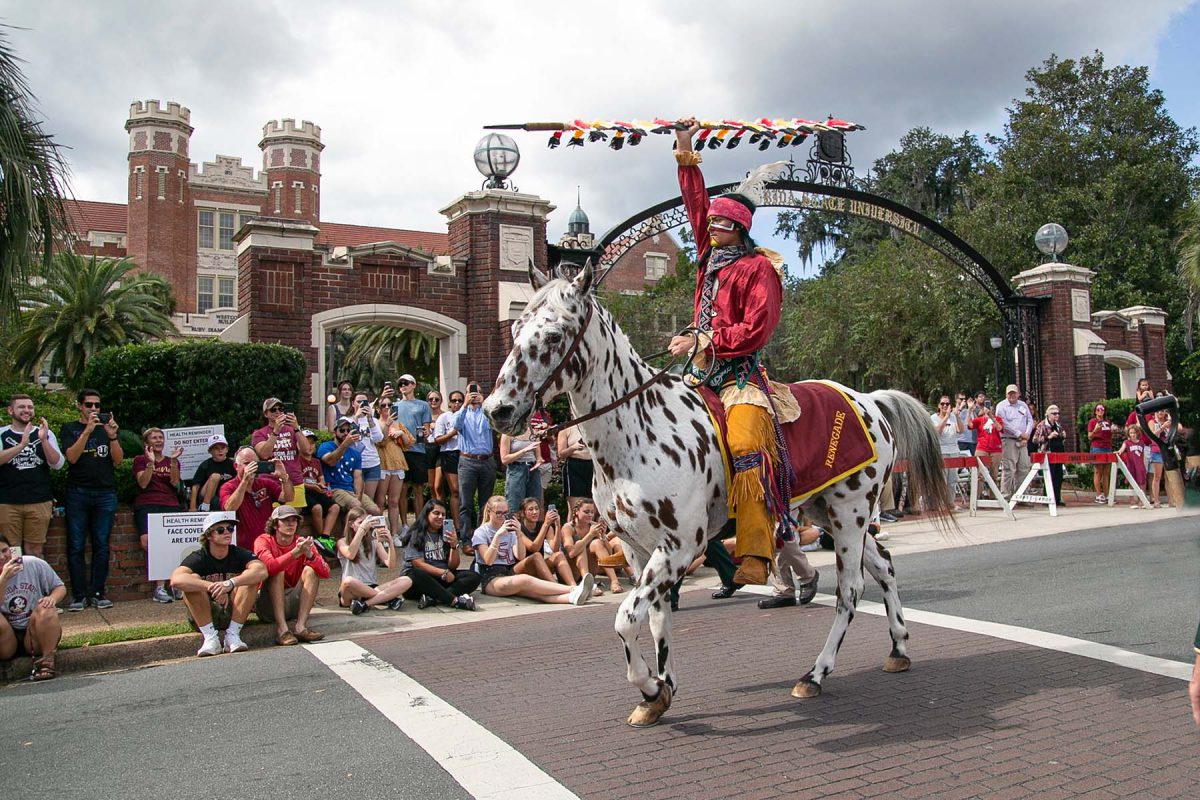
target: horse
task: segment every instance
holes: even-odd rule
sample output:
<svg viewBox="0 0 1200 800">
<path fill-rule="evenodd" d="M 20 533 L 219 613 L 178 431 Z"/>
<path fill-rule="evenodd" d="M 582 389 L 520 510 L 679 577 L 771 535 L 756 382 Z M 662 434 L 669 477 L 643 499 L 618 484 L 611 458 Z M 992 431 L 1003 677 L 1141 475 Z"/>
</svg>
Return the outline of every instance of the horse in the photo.
<svg viewBox="0 0 1200 800">
<path fill-rule="evenodd" d="M 628 680 L 643 696 L 626 721 L 637 728 L 657 724 L 679 686 L 673 665 L 668 592 L 727 521 L 725 474 L 716 430 L 701 397 L 678 375 L 657 371 L 635 353 L 626 335 L 595 297 L 594 271 L 590 261 L 573 277 L 550 277 L 529 265 L 529 280 L 535 291 L 521 317 L 512 324 L 512 348 L 483 407 L 494 429 L 514 436 L 524 431 L 536 406 L 566 393 L 573 418 L 592 453 L 595 471 L 593 494 L 598 509 L 625 544 L 626 556 L 638 576 L 635 588 L 623 600 L 616 615 L 615 629 L 624 646 Z M 803 513 L 833 536 L 837 558 L 837 612 L 826 641 L 812 668 L 793 686 L 794 698 L 816 698 L 833 665 L 863 590 L 863 567 L 878 581 L 885 599 L 892 648 L 882 668 L 887 672 L 908 671 L 907 635 L 891 555 L 866 530 L 878 508 L 882 489 L 899 459 L 905 459 L 912 495 L 923 497 L 927 508 L 944 526 L 954 507 L 944 477 L 940 449 L 925 409 L 913 397 L 888 389 L 868 394 L 837 386 L 856 406 L 874 443 L 878 460 L 803 500 Z M 646 663 L 636 641 L 647 617 L 654 642 L 655 666 Z"/>
</svg>

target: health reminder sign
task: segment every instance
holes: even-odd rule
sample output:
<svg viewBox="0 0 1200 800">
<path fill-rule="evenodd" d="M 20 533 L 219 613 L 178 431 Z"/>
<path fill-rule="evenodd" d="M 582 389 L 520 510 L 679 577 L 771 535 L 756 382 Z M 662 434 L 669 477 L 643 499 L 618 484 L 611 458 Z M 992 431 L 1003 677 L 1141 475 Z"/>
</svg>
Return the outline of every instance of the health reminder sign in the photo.
<svg viewBox="0 0 1200 800">
<path fill-rule="evenodd" d="M 203 530 L 203 522 L 208 513 L 202 512 L 191 513 L 149 514 L 147 519 L 148 543 L 148 581 L 167 580 L 186 554 L 199 548 L 199 537 Z"/>
<path fill-rule="evenodd" d="M 209 438 L 216 433 L 224 437 L 224 424 L 164 429 L 164 453 L 169 454 L 177 447 L 182 449 L 182 454 L 179 458 L 180 464 L 180 478 L 185 484 L 190 483 L 199 465 L 210 457 L 207 447 Z"/>
</svg>

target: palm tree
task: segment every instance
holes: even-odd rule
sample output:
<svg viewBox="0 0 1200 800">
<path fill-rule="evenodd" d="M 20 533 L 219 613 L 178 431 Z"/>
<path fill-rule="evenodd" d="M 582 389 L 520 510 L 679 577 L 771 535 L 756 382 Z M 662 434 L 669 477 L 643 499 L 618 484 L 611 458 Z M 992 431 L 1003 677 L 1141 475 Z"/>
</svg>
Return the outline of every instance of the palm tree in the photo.
<svg viewBox="0 0 1200 800">
<path fill-rule="evenodd" d="M 88 359 L 103 348 L 179 335 L 169 315 L 169 284 L 162 276 L 134 272 L 135 266 L 128 258 L 118 260 L 87 258 L 66 250 L 55 255 L 47 266 L 27 285 L 18 288 L 17 295 L 21 310 L 19 325 L 7 341 L 13 363 L 25 374 L 36 374 L 47 357 L 51 374 L 61 374 L 67 386 L 78 388 Z"/>
<path fill-rule="evenodd" d="M 351 380 L 356 387 L 371 387 L 378 390 L 384 381 L 393 380 L 402 372 L 410 372 L 421 381 L 430 382 L 435 375 L 438 350 L 438 339 L 430 334 L 383 324 L 346 327 L 343 333 L 352 340 L 345 352 L 339 377 Z"/>
<path fill-rule="evenodd" d="M 25 282 L 34 265 L 47 263 L 54 248 L 56 234 L 66 231 L 65 214 L 61 199 L 66 190 L 67 168 L 52 137 L 43 132 L 32 107 L 32 95 L 20 68 L 20 60 L 9 45 L 7 34 L 0 30 L 0 319 L 12 320 L 16 306 L 16 289 Z"/>
<path fill-rule="evenodd" d="M 1184 285 L 1188 290 L 1188 300 L 1184 310 L 1184 333 L 1186 350 L 1193 351 L 1193 328 L 1200 301 L 1200 198 L 1188 204 L 1179 214 L 1180 233 L 1176 241 L 1177 251 L 1177 270 Z"/>
</svg>

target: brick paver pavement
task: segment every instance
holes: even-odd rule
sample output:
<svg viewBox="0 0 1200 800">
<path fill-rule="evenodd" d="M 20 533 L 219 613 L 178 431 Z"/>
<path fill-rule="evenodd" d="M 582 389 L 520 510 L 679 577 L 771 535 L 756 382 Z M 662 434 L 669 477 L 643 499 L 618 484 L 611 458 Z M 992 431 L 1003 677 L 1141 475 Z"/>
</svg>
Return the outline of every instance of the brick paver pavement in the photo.
<svg viewBox="0 0 1200 800">
<path fill-rule="evenodd" d="M 405 672 L 512 745 L 582 798 L 631 798 L 956 798 L 1195 797 L 1200 738 L 1190 719 L 1183 682 L 1076 656 L 972 634 L 915 624 L 910 627 L 912 671 L 892 676 L 879 670 L 890 646 L 884 618 L 858 614 L 822 696 L 806 701 L 790 698 L 791 685 L 809 668 L 829 630 L 833 609 L 814 606 L 762 612 L 750 598 L 715 603 L 690 592 L 674 621 L 680 692 L 659 727 L 636 731 L 622 722 L 639 697 L 626 682 L 611 607 L 594 607 L 361 639 L 359 643 Z"/>
</svg>

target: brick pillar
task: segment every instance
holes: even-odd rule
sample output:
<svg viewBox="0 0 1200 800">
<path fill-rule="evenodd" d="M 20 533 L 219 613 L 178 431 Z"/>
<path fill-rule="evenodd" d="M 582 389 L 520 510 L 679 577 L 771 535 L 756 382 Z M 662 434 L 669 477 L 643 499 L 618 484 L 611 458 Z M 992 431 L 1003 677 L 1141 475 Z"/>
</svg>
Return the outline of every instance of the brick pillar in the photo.
<svg viewBox="0 0 1200 800">
<path fill-rule="evenodd" d="M 1145 364 L 1145 374 L 1154 390 L 1173 391 L 1168 375 L 1165 350 L 1165 333 L 1166 313 L 1160 308 L 1140 305 L 1122 309 L 1118 313 L 1130 321 L 1130 328 L 1127 338 L 1129 345 L 1128 349 L 1142 358 Z"/>
<path fill-rule="evenodd" d="M 491 386 L 511 347 L 510 324 L 519 316 L 532 292 L 526 275 L 530 258 L 540 270 L 546 270 L 546 219 L 555 206 L 534 195 L 489 189 L 463 195 L 440 211 L 447 217 L 452 258 L 465 261 L 464 293 L 467 306 L 468 348 L 461 369 L 464 375 L 487 386 Z"/>
<path fill-rule="evenodd" d="M 249 342 L 280 343 L 304 352 L 311 376 L 318 374 L 317 348 L 312 345 L 311 316 L 304 308 L 304 299 L 309 290 L 314 259 L 319 257 L 313 250 L 318 229 L 306 221 L 260 217 L 249 222 L 235 235 L 238 257 L 238 306 L 243 310 Z M 298 410 L 304 424 L 316 425 L 324 395 L 313 378 L 308 405 Z"/>
<path fill-rule="evenodd" d="M 1061 409 L 1068 450 L 1078 450 L 1081 446 L 1075 431 L 1076 412 L 1080 405 L 1105 398 L 1104 340 L 1092 331 L 1090 287 L 1094 271 L 1063 263 L 1048 263 L 1015 275 L 1013 282 L 1019 295 L 1044 301 L 1039 322 L 1042 396 L 1042 405 L 1057 404 Z M 1044 417 L 1044 408 L 1034 409 L 1034 413 Z"/>
</svg>

